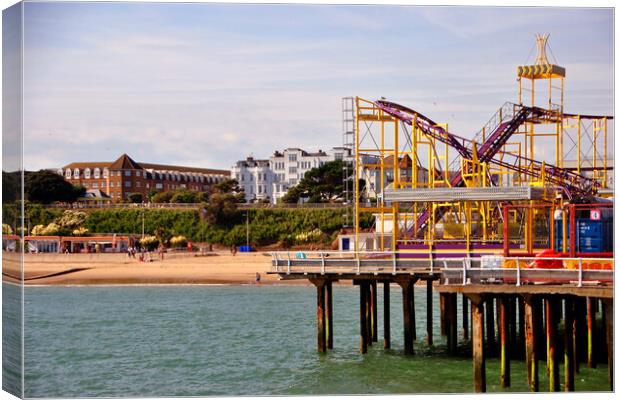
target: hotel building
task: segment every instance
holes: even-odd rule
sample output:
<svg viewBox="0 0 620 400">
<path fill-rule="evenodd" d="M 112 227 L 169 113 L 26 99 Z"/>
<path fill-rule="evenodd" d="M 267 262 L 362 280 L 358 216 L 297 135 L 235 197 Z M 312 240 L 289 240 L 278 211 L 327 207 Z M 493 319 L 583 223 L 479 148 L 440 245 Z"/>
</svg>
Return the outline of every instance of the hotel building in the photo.
<svg viewBox="0 0 620 400">
<path fill-rule="evenodd" d="M 75 162 L 58 169 L 57 173 L 64 177 L 67 181 L 75 185 L 82 185 L 88 190 L 99 191 L 110 197 L 112 201 L 116 202 L 128 199 L 130 195 L 136 193 L 141 194 L 145 200 L 152 191 L 166 191 L 184 188 L 190 191 L 207 191 L 210 186 L 226 179 L 230 178 L 230 172 L 226 170 L 200 168 L 158 164 L 137 162 L 124 153 L 116 160 L 112 162 Z"/>
<path fill-rule="evenodd" d="M 244 189 L 247 202 L 262 201 L 268 201 L 274 204 L 287 193 L 288 189 L 298 184 L 299 182 L 310 169 L 317 168 L 330 161 L 341 160 L 353 162 L 354 158 L 351 153 L 351 149 L 343 147 L 334 147 L 327 151 L 310 152 L 297 148 L 288 148 L 282 151 L 277 151 L 268 159 L 255 159 L 251 157 L 238 161 L 231 169 L 231 177 L 238 180 L 240 187 Z"/>
</svg>

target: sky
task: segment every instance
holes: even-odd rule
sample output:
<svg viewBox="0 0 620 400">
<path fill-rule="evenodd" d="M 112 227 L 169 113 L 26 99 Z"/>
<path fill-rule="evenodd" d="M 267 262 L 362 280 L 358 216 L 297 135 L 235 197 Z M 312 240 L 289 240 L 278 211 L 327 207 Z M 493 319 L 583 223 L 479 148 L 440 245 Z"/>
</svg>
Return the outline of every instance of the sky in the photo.
<svg viewBox="0 0 620 400">
<path fill-rule="evenodd" d="M 25 169 L 58 168 L 74 161 L 112 161 L 125 152 L 138 161 L 227 169 L 244 157 L 267 158 L 276 150 L 294 146 L 310 150 L 325 149 L 342 144 L 341 97 L 358 96 L 369 99 L 384 97 L 410 106 L 438 122 L 447 122 L 454 133 L 471 137 L 505 101 L 517 101 L 516 65 L 534 62 L 534 34 L 550 33 L 551 60 L 566 68 L 566 112 L 613 115 L 613 13 L 611 9 L 276 5 L 124 3 L 26 3 L 24 18 L 24 99 Z"/>
</svg>

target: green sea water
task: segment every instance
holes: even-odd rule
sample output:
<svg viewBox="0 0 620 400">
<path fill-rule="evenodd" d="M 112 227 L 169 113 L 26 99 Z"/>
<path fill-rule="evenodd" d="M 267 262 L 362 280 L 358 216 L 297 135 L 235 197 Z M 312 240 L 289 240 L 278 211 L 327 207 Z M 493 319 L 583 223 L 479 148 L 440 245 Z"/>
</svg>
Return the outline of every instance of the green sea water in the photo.
<svg viewBox="0 0 620 400">
<path fill-rule="evenodd" d="M 315 287 L 268 286 L 134 286 L 130 287 L 30 287 L 25 289 L 25 396 L 30 397 L 211 396 L 240 395 L 374 394 L 470 393 L 473 389 L 471 358 L 466 344 L 460 344 L 460 356 L 446 356 L 444 339 L 439 335 L 438 302 L 435 294 L 435 347 L 429 348 L 425 344 L 425 289 L 416 287 L 417 334 L 416 355 L 407 357 L 403 353 L 401 294 L 395 287 L 391 292 L 392 350 L 383 350 L 381 302 L 379 306 L 379 342 L 374 344 L 366 355 L 359 354 L 359 292 L 352 286 L 334 286 L 334 350 L 325 355 L 316 352 L 315 303 Z M 594 369 L 582 367 L 576 379 L 576 389 L 580 391 L 608 391 L 606 364 Z M 521 361 L 512 361 L 512 391 L 527 391 L 525 364 Z M 499 391 L 499 366 L 496 359 L 489 359 L 486 366 L 488 391 Z M 544 364 L 542 360 L 539 365 L 542 391 L 548 388 Z M 15 289 L 4 284 L 4 291 Z"/>
</svg>

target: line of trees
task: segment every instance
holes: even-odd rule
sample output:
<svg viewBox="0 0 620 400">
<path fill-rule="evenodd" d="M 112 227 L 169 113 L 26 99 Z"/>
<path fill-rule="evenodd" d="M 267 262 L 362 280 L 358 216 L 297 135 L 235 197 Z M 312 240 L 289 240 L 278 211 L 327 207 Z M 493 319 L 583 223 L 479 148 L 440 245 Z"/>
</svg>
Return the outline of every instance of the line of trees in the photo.
<svg viewBox="0 0 620 400">
<path fill-rule="evenodd" d="M 34 203 L 47 204 L 55 202 L 65 202 L 69 203 L 74 202 L 79 198 L 84 196 L 86 189 L 82 186 L 73 185 L 68 182 L 62 177 L 56 173 L 47 170 L 33 171 L 24 171 L 24 199 Z M 21 196 L 21 176 L 20 172 L 7 172 L 3 171 L 3 202 L 5 203 L 17 201 Z"/>
</svg>

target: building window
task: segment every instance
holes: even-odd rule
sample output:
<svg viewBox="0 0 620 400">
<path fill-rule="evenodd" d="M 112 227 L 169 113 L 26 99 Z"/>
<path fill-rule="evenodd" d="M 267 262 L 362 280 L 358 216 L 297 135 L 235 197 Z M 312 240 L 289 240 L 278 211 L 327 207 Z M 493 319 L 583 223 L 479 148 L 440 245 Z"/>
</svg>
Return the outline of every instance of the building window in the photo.
<svg viewBox="0 0 620 400">
<path fill-rule="evenodd" d="M 90 179 L 90 174 L 91 176 L 90 172 L 91 172 L 90 168 L 86 168 L 84 172 L 84 178 L 86 179 Z"/>
<path fill-rule="evenodd" d="M 141 171 L 137 170 L 139 171 L 136 171 L 136 176 L 139 177 L 141 176 Z"/>
<path fill-rule="evenodd" d="M 124 186 L 127 187 L 131 187 L 131 181 L 125 181 Z"/>
<path fill-rule="evenodd" d="M 79 179 L 80 173 L 79 169 L 77 168 L 75 168 L 73 172 L 73 175 L 75 179 Z"/>
<path fill-rule="evenodd" d="M 289 162 L 296 162 L 297 160 L 297 154 L 289 154 Z"/>
<path fill-rule="evenodd" d="M 141 187 L 141 182 L 137 181 L 139 182 L 136 182 L 136 187 Z"/>
<path fill-rule="evenodd" d="M 94 177 L 95 179 L 99 179 L 100 177 L 100 170 L 99 168 L 95 168 L 94 171 Z"/>
<path fill-rule="evenodd" d="M 158 189 L 163 189 L 163 184 L 161 183 L 156 183 L 155 188 Z"/>
<path fill-rule="evenodd" d="M 71 177 L 72 172 L 71 169 L 67 169 L 65 172 L 65 177 L 68 179 L 72 178 Z"/>
<path fill-rule="evenodd" d="M 86 188 L 90 187 L 89 186 L 89 183 L 85 182 L 84 184 L 83 182 L 83 186 Z"/>
<path fill-rule="evenodd" d="M 292 174 L 297 172 L 297 167 L 289 167 L 289 173 Z"/>
<path fill-rule="evenodd" d="M 104 168 L 103 173 L 103 177 L 106 178 L 109 176 L 109 170 L 106 168 Z"/>
<path fill-rule="evenodd" d="M 129 177 L 130 175 L 131 177 L 131 171 L 127 170 L 125 172 L 125 176 Z"/>
<path fill-rule="evenodd" d="M 92 187 L 94 188 L 98 188 L 99 186 L 98 182 L 93 182 Z"/>
<path fill-rule="evenodd" d="M 336 161 L 337 160 L 342 160 L 343 158 L 343 153 L 335 153 L 334 157 Z"/>
<path fill-rule="evenodd" d="M 104 188 L 106 187 L 106 182 L 104 181 L 101 182 L 101 187 Z"/>
</svg>

